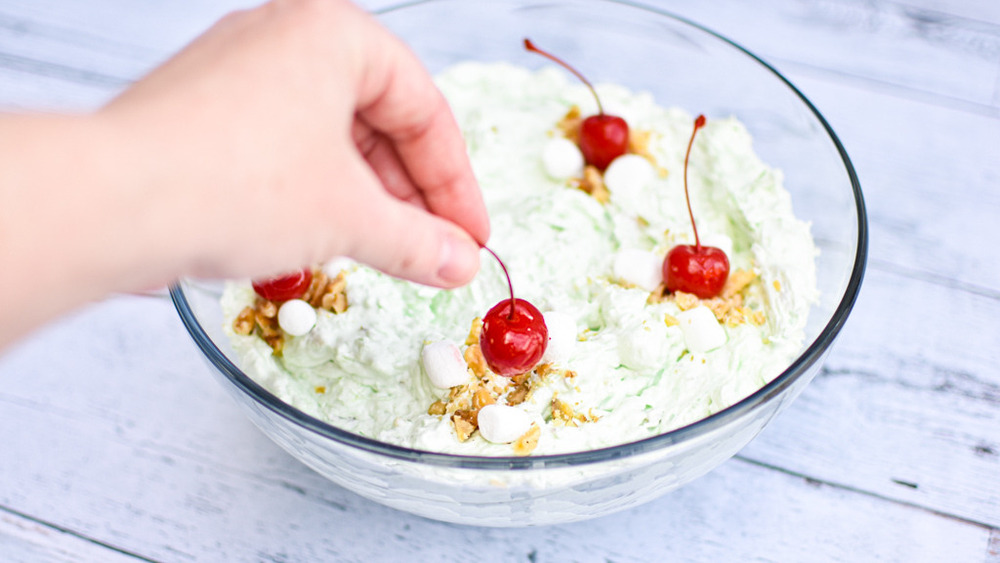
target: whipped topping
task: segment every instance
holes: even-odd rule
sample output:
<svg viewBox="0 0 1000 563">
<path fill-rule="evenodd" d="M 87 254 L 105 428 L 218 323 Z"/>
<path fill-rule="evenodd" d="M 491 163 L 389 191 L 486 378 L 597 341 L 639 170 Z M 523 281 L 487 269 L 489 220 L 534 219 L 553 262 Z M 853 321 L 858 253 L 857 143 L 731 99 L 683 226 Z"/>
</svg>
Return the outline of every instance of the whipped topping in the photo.
<svg viewBox="0 0 1000 563">
<path fill-rule="evenodd" d="M 725 247 L 733 271 L 743 270 L 751 279 L 732 301 L 690 304 L 674 298 L 654 299 L 655 266 L 673 245 L 694 243 L 684 195 L 683 160 L 694 117 L 681 109 L 661 107 L 648 95 L 610 84 L 596 85 L 603 102 L 628 121 L 631 129 L 648 132 L 647 158 L 631 154 L 605 172 L 611 199 L 604 204 L 573 185 L 579 164 L 556 125 L 575 104 L 585 115 L 596 110 L 590 92 L 558 68 L 532 71 L 505 63 L 467 63 L 451 67 L 436 78 L 461 126 L 492 222 L 490 246 L 508 265 L 515 291 L 543 311 L 550 331 L 548 361 L 554 369 L 531 376 L 531 390 L 515 404 L 487 410 L 480 429 L 461 441 L 450 416 L 440 408 L 476 377 L 456 363 L 455 353 L 467 340 L 472 322 L 509 293 L 500 268 L 484 253 L 481 272 L 469 286 L 445 291 L 397 280 L 354 262 L 339 259 L 332 268 L 346 275 L 347 310 L 337 314 L 319 309 L 313 328 L 302 335 L 287 335 L 279 356 L 259 336 L 235 334 L 229 326 L 255 296 L 248 280 L 230 282 L 221 301 L 241 368 L 278 397 L 306 413 L 357 434 L 416 449 L 472 455 L 512 455 L 512 432 L 531 427 L 538 437 L 533 455 L 587 450 L 640 439 L 687 425 L 736 403 L 782 372 L 803 349 L 803 331 L 810 306 L 817 297 L 814 260 L 816 252 L 807 224 L 796 219 L 780 173 L 755 156 L 750 135 L 737 119 L 711 116 L 693 146 L 688 175 L 693 208 L 703 243 Z M 509 383 L 496 375 L 486 382 L 495 388 Z"/>
</svg>

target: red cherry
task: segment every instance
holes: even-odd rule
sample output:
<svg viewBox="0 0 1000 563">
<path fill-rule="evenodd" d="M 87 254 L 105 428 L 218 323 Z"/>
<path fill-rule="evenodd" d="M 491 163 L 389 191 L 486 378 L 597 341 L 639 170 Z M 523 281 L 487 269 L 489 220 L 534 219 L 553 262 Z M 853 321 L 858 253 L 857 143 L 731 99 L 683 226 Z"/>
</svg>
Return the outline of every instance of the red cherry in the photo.
<svg viewBox="0 0 1000 563">
<path fill-rule="evenodd" d="M 685 156 L 683 177 L 688 210 L 695 237 L 695 245 L 677 245 L 666 255 L 662 268 L 666 289 L 672 292 L 681 291 L 694 294 L 703 299 L 715 297 L 721 293 L 729 273 L 729 262 L 724 252 L 717 247 L 701 246 L 691 206 L 687 180 L 688 165 L 692 146 L 698 130 L 705 125 L 706 120 L 704 115 L 699 115 L 695 121 Z"/>
<path fill-rule="evenodd" d="M 594 166 L 603 172 L 614 159 L 626 153 L 628 146 L 629 130 L 627 122 L 620 117 L 605 114 L 599 98 L 592 84 L 580 73 L 564 61 L 546 52 L 539 49 L 528 39 L 523 39 L 526 50 L 542 55 L 562 66 L 579 78 L 590 90 L 595 98 L 598 108 L 598 114 L 585 119 L 581 126 L 579 144 L 586 162 Z"/>
<path fill-rule="evenodd" d="M 499 263 L 505 275 L 510 289 L 510 298 L 503 300 L 490 309 L 484 317 L 480 341 L 481 351 L 490 369 L 501 376 L 511 377 L 530 371 L 540 360 L 545 351 L 548 341 L 548 333 L 542 313 L 530 303 L 522 299 L 515 299 L 512 284 L 506 266 L 495 252 L 483 246 Z"/>
<path fill-rule="evenodd" d="M 667 289 L 671 291 L 681 291 L 694 294 L 700 298 L 711 298 L 720 294 L 726 281 L 729 270 L 729 262 L 725 252 L 717 247 L 689 245 L 677 245 L 669 251 L 663 264 L 663 274 Z"/>
<path fill-rule="evenodd" d="M 502 376 L 511 377 L 530 371 L 540 360 L 545 351 L 548 340 L 548 332 L 541 312 L 530 303 L 522 299 L 517 299 L 512 303 L 510 299 L 504 299 L 493 307 L 484 317 L 480 343 L 484 358 L 492 371 Z"/>
<path fill-rule="evenodd" d="M 270 301 L 285 301 L 301 297 L 308 289 L 312 280 L 312 271 L 307 268 L 300 271 L 290 274 L 272 278 L 252 281 L 252 285 L 257 294 Z"/>
<path fill-rule="evenodd" d="M 594 166 L 603 172 L 615 158 L 624 154 L 627 150 L 629 133 L 626 121 L 620 117 L 603 114 L 587 117 L 581 124 L 579 145 L 586 162 Z"/>
</svg>

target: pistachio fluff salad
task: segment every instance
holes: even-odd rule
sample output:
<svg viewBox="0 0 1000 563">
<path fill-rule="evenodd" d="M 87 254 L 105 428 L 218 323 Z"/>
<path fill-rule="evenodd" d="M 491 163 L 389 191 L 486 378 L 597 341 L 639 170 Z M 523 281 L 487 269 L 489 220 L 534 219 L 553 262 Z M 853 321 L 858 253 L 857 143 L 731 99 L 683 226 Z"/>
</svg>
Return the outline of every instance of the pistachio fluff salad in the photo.
<svg viewBox="0 0 1000 563">
<path fill-rule="evenodd" d="M 508 378 L 493 372 L 482 358 L 482 317 L 511 292 L 498 262 L 484 252 L 481 271 L 469 286 L 443 291 L 395 279 L 343 258 L 300 272 L 299 290 L 287 293 L 241 281 L 229 282 L 221 299 L 227 330 L 242 370 L 276 396 L 309 415 L 359 435 L 419 450 L 483 456 L 535 455 L 589 450 L 637 440 L 687 425 L 740 401 L 782 372 L 802 349 L 807 313 L 817 297 L 814 246 L 807 223 L 796 219 L 780 173 L 756 157 L 748 131 L 736 119 L 710 116 L 691 142 L 695 115 L 658 105 L 651 96 L 611 84 L 596 85 L 605 112 L 624 118 L 629 127 L 628 150 L 602 171 L 586 164 L 578 148 L 581 117 L 599 113 L 593 94 L 573 77 L 555 66 L 534 71 L 504 63 L 466 63 L 447 69 L 436 78 L 458 120 L 491 217 L 490 247 L 506 264 L 517 299 L 528 301 L 543 313 L 549 339 L 543 357 L 532 370 Z M 695 244 L 684 188 L 685 154 L 691 141 L 687 183 L 701 244 L 724 250 L 731 268 L 722 293 L 709 299 L 665 288 L 662 270 L 665 255 L 677 244 Z"/>
</svg>

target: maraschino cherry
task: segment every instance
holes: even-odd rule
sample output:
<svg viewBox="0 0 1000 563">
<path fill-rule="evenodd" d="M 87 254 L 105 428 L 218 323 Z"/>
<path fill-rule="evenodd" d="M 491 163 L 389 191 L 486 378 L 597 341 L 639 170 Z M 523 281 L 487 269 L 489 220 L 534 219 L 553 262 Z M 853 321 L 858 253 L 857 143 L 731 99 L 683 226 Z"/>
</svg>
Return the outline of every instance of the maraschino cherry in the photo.
<svg viewBox="0 0 1000 563">
<path fill-rule="evenodd" d="M 312 279 L 312 271 L 308 267 L 296 272 L 272 278 L 253 280 L 252 285 L 256 293 L 264 299 L 277 302 L 285 301 L 301 297 L 309 289 Z"/>
<path fill-rule="evenodd" d="M 669 251 L 664 261 L 662 269 L 666 287 L 670 292 L 681 291 L 692 294 L 704 299 L 715 297 L 721 293 L 729 273 L 729 261 L 724 251 L 719 248 L 701 245 L 691 206 L 687 177 L 689 159 L 694 140 L 698 130 L 705 125 L 705 116 L 700 114 L 696 119 L 684 159 L 684 183 L 686 200 L 695 238 L 695 245 L 677 245 Z"/>
<path fill-rule="evenodd" d="M 490 309 L 484 317 L 480 341 L 483 356 L 491 370 L 502 376 L 511 377 L 530 371 L 540 360 L 545 351 L 548 341 L 548 332 L 542 313 L 534 306 L 523 299 L 515 299 L 512 284 L 506 267 L 495 252 L 484 246 L 487 251 L 498 261 L 506 277 L 510 291 L 510 298 L 502 300 Z"/>
<path fill-rule="evenodd" d="M 628 124 L 623 118 L 605 114 L 599 98 L 592 84 L 579 72 L 562 60 L 548 53 L 537 48 L 529 39 L 524 39 L 524 45 L 527 50 L 541 55 L 564 67 L 580 79 L 590 90 L 594 96 L 598 107 L 598 114 L 590 116 L 583 120 L 580 131 L 579 146 L 586 162 L 603 172 L 614 159 L 626 153 L 628 147 L 629 131 Z"/>
</svg>

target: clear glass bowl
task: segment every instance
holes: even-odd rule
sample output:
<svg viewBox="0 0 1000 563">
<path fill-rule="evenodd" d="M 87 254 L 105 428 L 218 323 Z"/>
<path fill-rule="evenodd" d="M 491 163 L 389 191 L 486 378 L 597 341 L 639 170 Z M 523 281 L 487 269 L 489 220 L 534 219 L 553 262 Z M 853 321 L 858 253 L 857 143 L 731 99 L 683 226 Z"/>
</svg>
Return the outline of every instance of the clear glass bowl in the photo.
<svg viewBox="0 0 1000 563">
<path fill-rule="evenodd" d="M 797 216 L 810 221 L 821 254 L 817 260 L 821 301 L 812 309 L 802 352 L 777 378 L 737 404 L 686 427 L 632 443 L 586 452 L 533 457 L 471 457 L 419 451 L 379 442 L 346 432 L 293 409 L 243 374 L 223 332 L 217 285 L 184 279 L 170 290 L 179 315 L 221 382 L 264 433 L 297 458 L 341 486 L 385 505 L 438 520 L 485 526 L 527 526 L 577 521 L 632 507 L 688 483 L 734 455 L 801 392 L 818 371 L 859 293 L 867 252 L 867 225 L 860 185 L 846 153 L 828 124 L 810 102 L 776 70 L 729 40 L 672 14 L 626 2 L 581 0 L 547 2 L 432 0 L 385 10 L 377 14 L 384 24 L 407 41 L 433 73 L 461 60 L 505 60 L 534 68 L 548 63 L 522 50 L 522 38 L 529 37 L 569 61 L 586 61 L 587 74 L 594 83 L 608 81 L 651 92 L 661 105 L 674 105 L 712 117 L 734 115 L 745 123 L 755 138 L 755 148 L 764 161 L 783 170 Z"/>
</svg>

